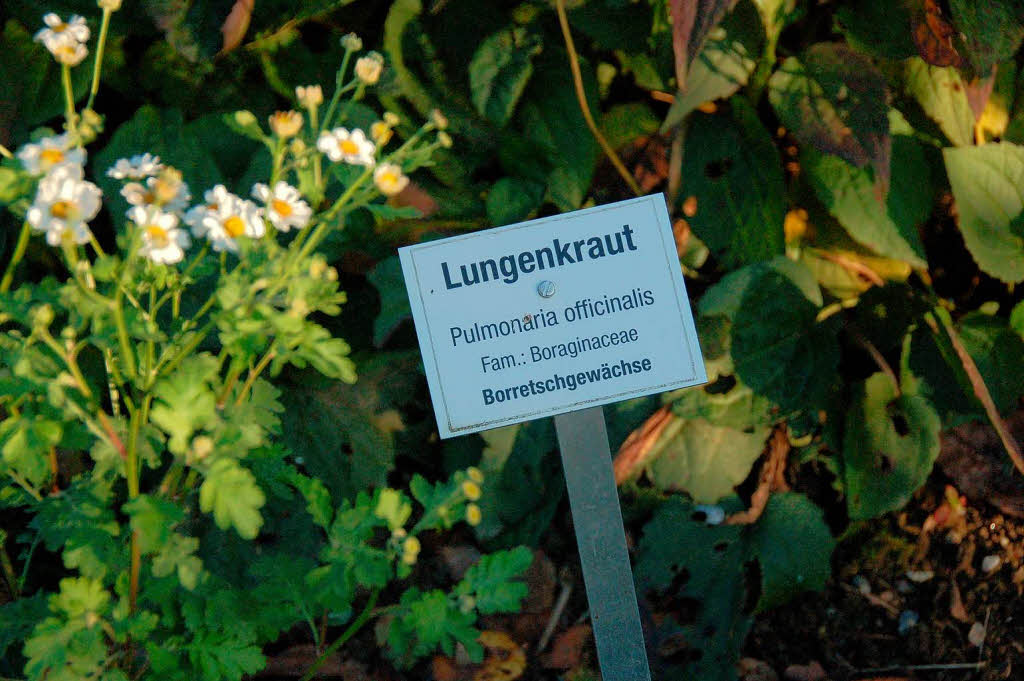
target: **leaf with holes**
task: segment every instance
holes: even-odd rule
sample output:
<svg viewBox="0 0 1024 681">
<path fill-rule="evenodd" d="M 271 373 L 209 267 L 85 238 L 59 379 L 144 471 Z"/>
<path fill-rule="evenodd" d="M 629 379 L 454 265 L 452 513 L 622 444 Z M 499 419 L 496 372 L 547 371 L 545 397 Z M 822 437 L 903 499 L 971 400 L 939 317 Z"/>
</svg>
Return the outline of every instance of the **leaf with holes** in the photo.
<svg viewBox="0 0 1024 681">
<path fill-rule="evenodd" d="M 929 166 L 923 150 L 917 141 L 905 136 L 895 136 L 892 147 L 892 185 L 884 201 L 880 203 L 869 170 L 857 168 L 834 156 L 819 153 L 812 149 L 805 149 L 800 159 L 809 182 L 817 196 L 854 240 L 883 256 L 901 260 L 920 270 L 927 266 L 925 251 L 918 232 L 918 226 L 927 220 L 932 210 L 933 191 Z"/>
<path fill-rule="evenodd" d="M 756 277 L 747 288 L 735 317 L 732 335 L 732 352 L 737 376 L 756 392 L 772 400 L 784 410 L 813 410 L 824 404 L 835 380 L 839 362 L 838 319 L 832 316 L 819 323 L 815 320 L 819 309 L 789 279 L 774 271 L 767 271 Z"/>
<path fill-rule="evenodd" d="M 839 43 L 817 43 L 807 50 L 801 59 L 789 57 L 769 80 L 769 97 L 772 105 L 783 124 L 799 139 L 823 152 L 840 157 L 859 168 L 871 164 L 882 195 L 888 190 L 891 147 L 888 114 L 889 92 L 885 78 L 867 57 Z"/>
<path fill-rule="evenodd" d="M 843 441 L 843 458 L 848 510 L 851 519 L 868 519 L 905 506 L 914 491 L 926 481 L 939 451 L 940 418 L 928 400 L 917 392 L 916 380 L 908 373 L 903 376 L 901 395 L 885 373 L 877 373 L 855 388 L 853 402 L 846 416 L 846 429 Z"/>
<path fill-rule="evenodd" d="M 1004 142 L 980 147 L 948 148 L 943 150 L 946 169 L 959 214 L 959 226 L 968 250 L 983 271 L 1008 283 L 1024 282 L 1024 233 L 1020 231 L 1021 216 L 1024 211 L 1024 147 Z"/>
<path fill-rule="evenodd" d="M 730 99 L 730 113 L 712 115 L 696 114 L 692 117 L 683 160 L 681 197 L 696 197 L 696 212 L 689 220 L 692 229 L 726 266 L 733 267 L 769 259 L 784 252 L 785 185 L 778 153 L 752 106 L 743 98 Z"/>
<path fill-rule="evenodd" d="M 750 432 L 726 426 L 717 425 L 700 418 L 685 419 L 677 418 L 663 431 L 661 439 L 653 445 L 647 472 L 655 486 L 662 490 L 687 492 L 696 501 L 702 503 L 715 503 L 732 492 L 749 474 L 751 468 L 762 452 L 770 429 L 766 427 L 752 428 Z"/>
</svg>

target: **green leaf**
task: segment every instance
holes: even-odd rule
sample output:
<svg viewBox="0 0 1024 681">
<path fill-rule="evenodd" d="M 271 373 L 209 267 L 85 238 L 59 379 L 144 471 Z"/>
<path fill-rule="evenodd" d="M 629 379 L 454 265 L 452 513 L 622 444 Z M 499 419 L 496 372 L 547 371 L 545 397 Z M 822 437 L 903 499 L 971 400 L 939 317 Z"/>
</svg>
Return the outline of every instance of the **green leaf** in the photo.
<svg viewBox="0 0 1024 681">
<path fill-rule="evenodd" d="M 185 646 L 189 659 L 195 670 L 201 673 L 200 678 L 212 680 L 220 679 L 238 681 L 245 675 L 256 673 L 264 668 L 266 661 L 258 646 L 243 642 L 227 633 L 211 632 L 203 632 L 192 642 Z"/>
<path fill-rule="evenodd" d="M 650 105 L 644 102 L 628 102 L 613 105 L 601 116 L 600 127 L 608 142 L 611 147 L 618 149 L 636 141 L 640 138 L 656 134 L 659 128 L 659 121 Z"/>
<path fill-rule="evenodd" d="M 962 344 L 975 362 L 997 408 L 1002 412 L 1009 412 L 1024 393 L 1024 371 L 1020 371 L 1021 360 L 1024 356 L 1024 342 L 1002 318 L 976 312 L 965 315 L 957 324 Z M 973 387 L 970 393 L 973 400 Z"/>
<path fill-rule="evenodd" d="M 769 80 L 769 98 L 782 123 L 800 140 L 826 153 L 840 157 L 857 167 L 872 166 L 875 178 L 884 194 L 888 187 L 891 144 L 889 133 L 888 108 L 889 93 L 885 79 L 868 58 L 839 43 L 817 43 L 805 52 L 802 61 L 794 57 L 788 58 Z"/>
<path fill-rule="evenodd" d="M 1014 330 L 1024 339 L 1024 301 L 1019 303 L 1012 309 L 1010 317 L 1010 327 Z"/>
<path fill-rule="evenodd" d="M 62 435 L 62 423 L 40 417 L 21 416 L 9 418 L 0 424 L 0 455 L 3 468 L 12 470 L 36 487 L 41 486 L 51 476 L 48 461 L 50 449 L 60 442 Z"/>
<path fill-rule="evenodd" d="M 704 47 L 689 66 L 685 90 L 678 93 L 661 127 L 661 132 L 666 132 L 683 121 L 690 113 L 706 102 L 731 96 L 746 84 L 756 64 L 754 57 L 760 50 L 762 37 L 757 29 L 757 20 L 748 4 L 742 4 L 721 24 L 722 34 L 710 37 Z"/>
<path fill-rule="evenodd" d="M 796 0 L 752 0 L 761 16 L 761 20 L 768 39 L 774 43 L 785 26 L 796 18 L 800 14 L 796 10 Z"/>
<path fill-rule="evenodd" d="M 836 10 L 835 18 L 848 42 L 858 50 L 874 57 L 893 60 L 900 60 L 917 55 L 918 51 L 913 41 L 910 8 L 907 4 L 890 2 L 886 0 L 846 0 Z"/>
<path fill-rule="evenodd" d="M 818 308 L 787 278 L 773 271 L 767 271 L 755 278 L 747 288 L 735 317 L 732 335 L 732 353 L 737 375 L 756 392 L 772 400 L 784 410 L 813 410 L 825 403 L 838 367 L 840 354 L 837 339 L 837 318 L 833 316 L 820 323 L 816 322 Z"/>
<path fill-rule="evenodd" d="M 541 51 L 541 38 L 521 26 L 511 26 L 486 37 L 476 51 L 469 65 L 469 82 L 473 103 L 480 114 L 498 126 L 503 126 L 507 123 L 533 72 L 532 58 Z"/>
<path fill-rule="evenodd" d="M 699 311 L 702 316 L 723 316 L 733 320 L 741 309 L 742 298 L 756 280 L 766 272 L 773 271 L 788 279 L 790 283 L 797 287 L 804 297 L 820 308 L 823 303 L 822 294 L 812 272 L 804 265 L 781 255 L 769 261 L 741 268 L 726 275 L 716 284 L 708 289 L 699 302 Z"/>
<path fill-rule="evenodd" d="M 802 591 L 823 589 L 831 573 L 830 558 L 836 543 L 825 523 L 823 511 L 803 495 L 787 492 L 771 496 L 750 537 L 750 550 L 757 555 L 761 574 L 761 593 L 756 610 L 763 612 L 783 604 Z"/>
<path fill-rule="evenodd" d="M 374 321 L 374 344 L 380 348 L 403 320 L 411 318 L 411 308 L 398 256 L 392 256 L 377 263 L 366 277 L 377 290 L 381 299 L 380 312 Z"/>
<path fill-rule="evenodd" d="M 959 214 L 959 224 L 966 246 L 981 269 L 987 273 L 1008 283 L 1024 282 L 1024 236 L 1014 232 L 1015 221 L 1024 209 L 1024 147 L 1005 142 L 969 148 L 947 148 L 943 150 L 946 169 Z"/>
<path fill-rule="evenodd" d="M 505 177 L 497 181 L 488 194 L 486 202 L 486 208 L 488 221 L 493 226 L 506 225 L 524 220 L 541 206 L 544 195 L 544 186 L 535 182 L 521 178 Z"/>
<path fill-rule="evenodd" d="M 257 118 L 251 111 L 245 110 L 241 110 L 231 113 L 223 114 L 221 119 L 228 128 L 237 134 L 255 141 L 262 142 L 266 142 L 269 138 L 267 134 L 262 129 Z"/>
<path fill-rule="evenodd" d="M 203 353 L 186 358 L 172 375 L 161 378 L 153 389 L 157 400 L 151 411 L 151 421 L 170 436 L 168 446 L 172 452 L 182 455 L 187 451 L 193 433 L 217 421 L 216 398 L 210 384 L 218 371 L 218 361 L 211 355 Z"/>
<path fill-rule="evenodd" d="M 847 505 L 851 519 L 867 519 L 904 506 L 914 492 L 925 482 L 939 453 L 939 432 L 941 424 L 938 414 L 927 399 L 916 392 L 915 380 L 909 375 L 903 376 L 902 393 L 898 394 L 890 378 L 885 373 L 877 373 L 855 388 L 853 403 L 846 415 L 846 430 L 843 440 L 843 467 L 847 493 Z"/>
<path fill-rule="evenodd" d="M 974 141 L 975 117 L 968 101 L 966 85 L 959 72 L 954 67 L 938 67 L 930 65 L 919 57 L 915 57 L 905 62 L 904 79 L 906 91 L 916 99 L 926 114 L 937 123 L 944 134 L 956 146 L 971 146 Z"/>
<path fill-rule="evenodd" d="M 214 462 L 204 476 L 204 480 L 199 491 L 200 509 L 207 514 L 212 511 L 217 526 L 225 530 L 233 526 L 240 536 L 246 539 L 255 539 L 263 522 L 259 510 L 265 502 L 265 497 L 251 472 L 240 466 L 235 460 L 222 458 Z"/>
<path fill-rule="evenodd" d="M 416 588 L 410 588 L 403 595 L 399 605 L 399 613 L 387 628 L 387 640 L 390 648 L 389 652 L 400 668 L 408 668 L 418 658 L 432 653 L 439 648 L 446 654 L 453 655 L 455 643 L 460 642 L 477 655 L 470 655 L 479 659 L 482 651 L 475 641 L 480 632 L 474 627 L 475 615 L 471 613 L 463 613 L 452 605 L 444 592 L 438 590 L 422 593 Z"/>
<path fill-rule="evenodd" d="M 31 193 L 35 183 L 31 175 L 26 172 L 7 167 L 0 167 L 0 206 L 7 205 L 27 196 Z"/>
<path fill-rule="evenodd" d="M 160 546 L 152 562 L 153 575 L 157 577 L 163 577 L 176 572 L 180 585 L 190 591 L 195 590 L 202 572 L 202 560 L 195 555 L 200 545 L 199 539 L 182 535 L 178 533 L 170 533 L 164 544 Z"/>
<path fill-rule="evenodd" d="M 513 549 L 482 556 L 479 561 L 467 570 L 462 581 L 453 591 L 457 594 L 474 594 L 476 609 L 482 614 L 489 614 L 518 611 L 528 592 L 527 583 L 518 580 L 530 566 L 533 561 L 532 551 L 523 545 Z"/>
<path fill-rule="evenodd" d="M 854 239 L 882 256 L 902 260 L 920 270 L 927 266 L 925 251 L 918 232 L 918 226 L 927 220 L 931 212 L 933 195 L 928 162 L 918 142 L 908 137 L 895 135 L 892 146 L 892 185 L 884 201 L 880 203 L 870 171 L 852 166 L 839 158 L 806 149 L 800 159 L 809 182 L 820 200 Z"/>
<path fill-rule="evenodd" d="M 101 616 L 107 611 L 110 600 L 110 595 L 99 580 L 82 577 L 75 578 L 65 578 L 60 581 L 59 592 L 50 598 L 49 605 L 52 612 L 61 613 L 69 618 L 75 618 L 90 613 Z"/>
<path fill-rule="evenodd" d="M 723 263 L 730 268 L 769 259 L 784 251 L 785 184 L 778 152 L 752 107 L 741 97 L 730 100 L 730 115 L 693 115 L 687 137 L 688 142 L 683 157 L 681 200 L 696 197 L 696 213 L 688 220 L 694 231 Z"/>
<path fill-rule="evenodd" d="M 954 24 L 963 37 L 967 59 L 975 76 L 981 78 L 988 77 L 994 65 L 1013 56 L 1024 38 L 1024 11 L 1017 0 L 995 0 L 984 2 L 977 2 L 973 0 L 950 0 L 949 4 Z"/>
<path fill-rule="evenodd" d="M 184 511 L 173 502 L 146 494 L 142 494 L 122 506 L 122 510 L 129 515 L 131 527 L 138 538 L 139 548 L 142 554 L 149 554 L 160 550 L 163 545 L 167 542 L 173 527 L 184 519 Z"/>
<path fill-rule="evenodd" d="M 686 491 L 697 503 L 714 503 L 727 496 L 749 475 L 752 466 L 764 449 L 770 429 L 765 427 L 754 429 L 749 433 L 739 429 L 714 424 L 702 419 L 686 419 L 676 418 L 665 430 L 650 452 L 651 462 L 648 467 L 648 474 L 655 486 L 665 491 Z"/>
</svg>

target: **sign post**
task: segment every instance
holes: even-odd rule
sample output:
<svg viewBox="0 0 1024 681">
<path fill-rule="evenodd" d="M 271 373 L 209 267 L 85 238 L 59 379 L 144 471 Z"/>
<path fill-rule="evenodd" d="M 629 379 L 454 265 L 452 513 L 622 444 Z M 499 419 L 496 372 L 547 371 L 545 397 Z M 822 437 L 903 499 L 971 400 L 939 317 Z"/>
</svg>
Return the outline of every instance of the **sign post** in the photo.
<svg viewBox="0 0 1024 681">
<path fill-rule="evenodd" d="M 669 220 L 661 194 L 402 248 L 400 256 L 440 435 L 447 438 L 554 415 L 602 674 L 609 681 L 650 678 L 601 405 L 704 383 L 706 376 Z"/>
</svg>

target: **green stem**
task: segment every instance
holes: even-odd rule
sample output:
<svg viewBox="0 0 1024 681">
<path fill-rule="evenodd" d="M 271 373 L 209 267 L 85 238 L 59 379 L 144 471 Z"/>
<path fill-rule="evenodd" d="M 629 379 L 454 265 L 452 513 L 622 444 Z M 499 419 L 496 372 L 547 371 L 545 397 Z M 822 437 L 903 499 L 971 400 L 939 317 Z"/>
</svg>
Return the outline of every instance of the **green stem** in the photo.
<svg viewBox="0 0 1024 681">
<path fill-rule="evenodd" d="M 86 109 L 91 109 L 98 92 L 107 36 L 112 12 L 109 8 L 104 8 L 102 16 L 100 32 L 96 49 L 90 94 L 87 102 Z"/>
<path fill-rule="evenodd" d="M 18 264 L 23 257 L 26 250 L 30 235 L 30 225 L 26 220 L 23 224 L 13 253 L 0 283 L 0 293 L 4 293 L 8 291 L 13 280 L 14 273 Z"/>
<path fill-rule="evenodd" d="M 273 345 L 261 359 L 254 368 L 250 370 L 246 380 L 242 387 L 236 400 L 236 405 L 242 404 L 241 403 L 252 387 L 255 381 L 276 355 Z"/>
<path fill-rule="evenodd" d="M 199 330 L 166 364 L 161 366 L 159 362 L 153 376 L 156 376 L 174 371 L 180 363 L 194 351 L 202 342 L 213 328 L 216 322 L 210 321 Z"/>
<path fill-rule="evenodd" d="M 317 130 L 317 137 L 328 126 L 336 108 L 343 90 L 342 84 L 342 80 L 352 53 L 351 50 L 346 49 L 341 65 L 336 73 L 335 90 L 320 126 Z"/>
<path fill-rule="evenodd" d="M 314 185 L 321 190 L 323 190 L 322 183 L 322 161 L 320 153 L 315 153 L 313 157 Z M 316 132 L 319 128 L 318 123 L 318 107 L 313 106 L 308 109 L 310 118 L 310 129 Z M 315 149 L 317 140 L 313 139 L 313 145 Z"/>
<path fill-rule="evenodd" d="M 6 550 L 5 546 L 7 535 L 0 529 L 0 566 L 12 600 L 17 600 L 20 596 L 20 588 L 13 564 Z"/>
<path fill-rule="evenodd" d="M 355 635 L 373 615 L 373 609 L 379 595 L 379 590 L 373 590 L 362 612 L 349 626 L 340 637 L 331 643 L 310 667 L 299 681 L 310 681 L 333 653 Z"/>
<path fill-rule="evenodd" d="M 61 76 L 65 101 L 65 111 L 66 125 L 69 132 L 75 133 L 77 122 L 77 115 L 75 105 L 71 75 L 71 70 L 70 66 L 66 64 L 62 64 Z"/>
<path fill-rule="evenodd" d="M 123 303 L 124 296 L 120 286 L 118 286 L 115 296 L 113 308 L 118 338 L 121 350 L 126 366 L 127 373 L 129 377 L 137 377 L 136 359 L 129 341 L 122 303 Z"/>
<path fill-rule="evenodd" d="M 129 438 L 125 463 L 129 499 L 136 499 L 140 493 L 140 482 L 138 448 L 138 440 L 142 423 L 148 419 L 148 412 L 152 399 L 152 395 L 146 395 L 139 410 L 132 414 L 129 429 Z M 133 614 L 136 610 L 137 600 L 139 589 L 139 579 L 141 568 L 141 553 L 137 531 L 132 531 L 131 538 L 130 593 L 130 609 Z"/>
</svg>

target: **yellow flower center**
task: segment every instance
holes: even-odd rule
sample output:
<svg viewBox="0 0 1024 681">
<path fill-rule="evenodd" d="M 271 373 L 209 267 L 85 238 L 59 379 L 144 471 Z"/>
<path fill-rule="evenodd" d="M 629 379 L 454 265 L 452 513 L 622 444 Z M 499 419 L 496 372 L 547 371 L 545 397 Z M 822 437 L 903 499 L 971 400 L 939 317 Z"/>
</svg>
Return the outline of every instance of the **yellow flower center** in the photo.
<svg viewBox="0 0 1024 681">
<path fill-rule="evenodd" d="M 379 177 L 380 185 L 385 188 L 393 188 L 397 183 L 399 179 L 398 174 L 392 171 L 384 171 Z"/>
<path fill-rule="evenodd" d="M 150 191 L 145 191 L 142 196 L 144 204 L 150 204 L 154 203 L 156 197 L 155 197 L 154 193 Z"/>
<path fill-rule="evenodd" d="M 355 155 L 359 154 L 360 149 L 358 144 L 349 139 L 346 139 L 339 144 L 340 148 L 343 153 L 347 155 Z"/>
<path fill-rule="evenodd" d="M 279 199 L 273 199 L 271 202 L 271 207 L 279 216 L 286 218 L 290 216 L 293 212 L 292 206 L 289 203 Z"/>
<path fill-rule="evenodd" d="M 170 237 L 168 231 L 157 225 L 151 224 L 146 226 L 146 234 L 153 245 L 157 248 L 164 248 L 168 246 L 170 242 Z"/>
<path fill-rule="evenodd" d="M 60 33 L 64 32 L 67 28 L 69 24 L 62 22 L 52 28 L 52 31 L 56 33 Z"/>
<path fill-rule="evenodd" d="M 245 225 L 243 220 L 237 215 L 233 215 L 225 220 L 223 225 L 226 232 L 230 237 L 235 238 L 244 234 L 245 230 Z"/>
<path fill-rule="evenodd" d="M 67 201 L 60 200 L 60 201 L 55 202 L 51 205 L 50 210 L 51 216 L 58 219 L 67 219 L 71 213 L 73 208 L 73 204 Z"/>
<path fill-rule="evenodd" d="M 51 165 L 58 163 L 64 159 L 64 152 L 58 149 L 48 148 L 40 151 L 40 159 L 45 163 Z"/>
<path fill-rule="evenodd" d="M 176 183 L 166 181 L 159 177 L 153 184 L 153 190 L 159 203 L 164 204 L 168 203 L 177 196 L 179 187 Z"/>
<path fill-rule="evenodd" d="M 206 205 L 206 208 L 211 211 L 215 211 L 219 209 L 219 204 L 215 202 Z"/>
</svg>

